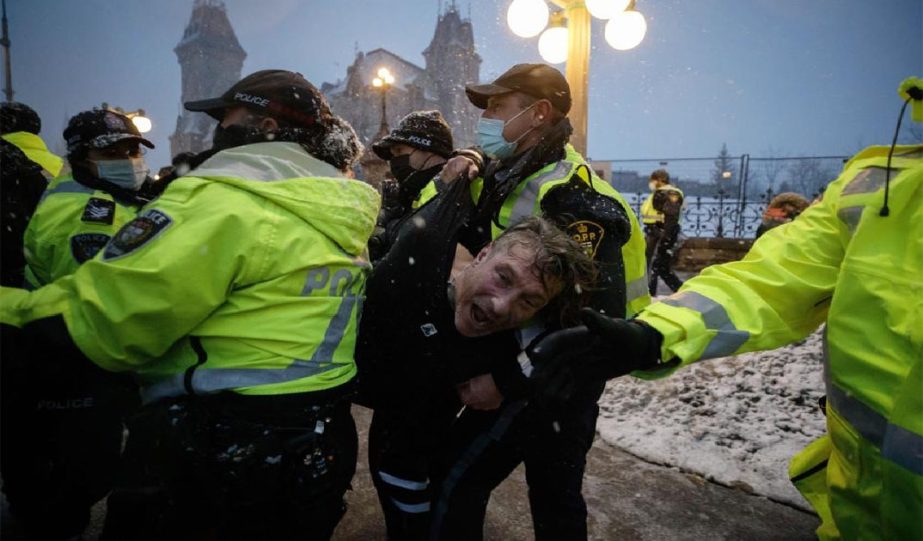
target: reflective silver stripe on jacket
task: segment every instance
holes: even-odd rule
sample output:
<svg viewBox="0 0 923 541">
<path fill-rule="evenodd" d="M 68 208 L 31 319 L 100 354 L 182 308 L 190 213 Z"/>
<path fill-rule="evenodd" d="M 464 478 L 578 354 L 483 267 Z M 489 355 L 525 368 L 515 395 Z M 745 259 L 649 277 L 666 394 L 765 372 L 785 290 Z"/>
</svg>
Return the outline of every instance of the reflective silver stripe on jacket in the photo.
<svg viewBox="0 0 923 541">
<path fill-rule="evenodd" d="M 823 351 L 824 367 L 824 379 L 829 406 L 860 433 L 862 437 L 880 449 L 882 457 L 918 475 L 923 475 L 923 436 L 889 422 L 885 416 L 879 413 L 833 382 L 830 371 L 826 332 L 825 330 Z"/>
<path fill-rule="evenodd" d="M 705 359 L 727 356 L 737 351 L 749 338 L 749 332 L 738 330 L 730 320 L 724 307 L 712 300 L 698 293 L 690 291 L 685 291 L 674 294 L 661 302 L 673 306 L 687 308 L 699 312 L 703 318 L 706 328 L 717 332 L 708 345 L 700 358 Z"/>
<path fill-rule="evenodd" d="M 644 276 L 641 277 L 626 284 L 626 297 L 629 304 L 637 299 L 649 294 L 648 277 L 646 270 Z"/>
<path fill-rule="evenodd" d="M 200 369 L 193 372 L 191 379 L 191 385 L 196 394 L 209 394 L 230 389 L 288 382 L 312 376 L 338 368 L 341 365 L 296 359 L 285 369 L 248 369 L 240 368 L 218 369 Z M 143 403 L 147 404 L 164 398 L 186 394 L 184 382 L 185 373 L 171 375 L 165 379 L 143 388 L 141 393 Z"/>
<path fill-rule="evenodd" d="M 96 190 L 83 185 L 74 180 L 68 180 L 62 182 L 53 188 L 46 189 L 39 202 L 46 200 L 44 199 L 51 195 L 61 193 L 76 193 L 91 194 L 95 192 Z"/>
<path fill-rule="evenodd" d="M 343 367 L 332 363 L 333 354 L 337 349 L 345 334 L 350 321 L 350 315 L 358 300 L 358 296 L 349 296 L 342 299 L 337 311 L 329 323 L 322 342 L 309 360 L 295 359 L 289 367 L 268 369 L 224 368 L 198 368 L 192 374 L 190 384 L 194 394 L 207 394 L 232 389 L 290 382 Z M 149 385 L 142 386 L 141 394 L 143 403 L 147 404 L 164 398 L 186 394 L 185 373 L 173 375 Z"/>
<path fill-rule="evenodd" d="M 526 218 L 533 215 L 533 211 L 537 202 L 541 188 L 547 183 L 563 179 L 573 168 L 576 164 L 562 160 L 550 171 L 526 181 L 526 185 L 515 201 L 512 210 L 510 214 L 508 223 L 503 225 L 506 227 L 513 225 Z"/>
<path fill-rule="evenodd" d="M 868 167 L 859 172 L 848 184 L 843 190 L 841 194 L 843 196 L 875 192 L 884 187 L 886 174 L 886 169 L 881 167 Z"/>
<path fill-rule="evenodd" d="M 845 207 L 838 209 L 837 216 L 842 222 L 846 224 L 851 234 L 854 234 L 866 205 L 859 205 L 857 206 Z"/>
</svg>

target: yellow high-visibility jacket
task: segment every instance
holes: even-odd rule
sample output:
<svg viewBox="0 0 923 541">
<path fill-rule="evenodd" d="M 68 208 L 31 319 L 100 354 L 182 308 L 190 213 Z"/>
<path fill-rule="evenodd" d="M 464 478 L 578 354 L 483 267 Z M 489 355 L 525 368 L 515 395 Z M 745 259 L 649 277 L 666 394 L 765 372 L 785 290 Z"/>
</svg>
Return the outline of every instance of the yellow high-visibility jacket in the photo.
<svg viewBox="0 0 923 541">
<path fill-rule="evenodd" d="M 347 178 L 294 143 L 272 142 L 235 147 L 215 154 L 186 177 L 175 180 L 161 197 L 149 204 L 110 241 L 98 256 L 69 276 L 33 292 L 5 288 L 0 296 L 0 321 L 18 326 L 40 318 L 62 314 L 72 339 L 87 357 L 106 370 L 135 372 L 139 376 L 144 402 L 187 393 L 202 394 L 228 390 L 243 394 L 266 395 L 317 391 L 337 387 L 355 376 L 354 350 L 358 311 L 368 267 L 364 249 L 375 223 L 381 198 L 368 184 Z"/>
<path fill-rule="evenodd" d="M 888 147 L 870 147 L 851 159 L 838 179 L 829 185 L 822 202 L 807 209 L 798 219 L 766 232 L 742 261 L 709 267 L 667 300 L 648 306 L 639 317 L 663 334 L 663 359 L 679 358 L 684 365 L 698 360 L 778 347 L 807 336 L 824 323 L 828 436 L 811 445 L 791 462 L 790 475 L 824 520 L 817 533 L 822 539 L 923 539 L 923 145 L 896 147 L 891 164 L 889 216 L 879 216 L 884 200 Z"/>
<path fill-rule="evenodd" d="M 647 225 L 660 223 L 661 225 L 665 220 L 665 214 L 654 207 L 654 197 L 657 191 L 670 191 L 677 192 L 681 198 L 684 196 L 682 190 L 670 184 L 659 187 L 646 198 L 641 207 L 642 223 Z"/>
<path fill-rule="evenodd" d="M 36 288 L 72 273 L 82 264 L 93 257 L 123 225 L 136 216 L 137 207 L 121 203 L 105 191 L 88 187 L 66 175 L 55 179 L 48 185 L 28 225 L 23 238 L 24 253 L 27 264 L 25 278 L 30 285 Z"/>
<path fill-rule="evenodd" d="M 40 165 L 48 178 L 53 178 L 58 176 L 62 169 L 63 165 L 63 160 L 58 156 L 50 152 L 42 139 L 37 135 L 23 131 L 4 134 L 0 137 L 19 148 L 30 160 Z"/>
</svg>

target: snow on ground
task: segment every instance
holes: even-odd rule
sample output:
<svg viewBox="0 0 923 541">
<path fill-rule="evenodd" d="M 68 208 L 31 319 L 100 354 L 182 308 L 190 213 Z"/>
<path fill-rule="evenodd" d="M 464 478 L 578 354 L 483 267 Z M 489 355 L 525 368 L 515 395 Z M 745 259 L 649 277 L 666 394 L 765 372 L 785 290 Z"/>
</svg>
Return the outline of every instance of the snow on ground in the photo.
<svg viewBox="0 0 923 541">
<path fill-rule="evenodd" d="M 817 332 L 805 340 L 776 350 L 705 361 L 681 369 L 668 378 L 654 381 L 625 377 L 611 380 L 600 402 L 599 433 L 607 442 L 649 461 L 675 466 L 727 485 L 738 486 L 746 490 L 807 509 L 808 505 L 787 479 L 788 459 L 824 432 L 824 417 L 817 405 L 818 398 L 823 395 L 821 333 Z"/>
</svg>

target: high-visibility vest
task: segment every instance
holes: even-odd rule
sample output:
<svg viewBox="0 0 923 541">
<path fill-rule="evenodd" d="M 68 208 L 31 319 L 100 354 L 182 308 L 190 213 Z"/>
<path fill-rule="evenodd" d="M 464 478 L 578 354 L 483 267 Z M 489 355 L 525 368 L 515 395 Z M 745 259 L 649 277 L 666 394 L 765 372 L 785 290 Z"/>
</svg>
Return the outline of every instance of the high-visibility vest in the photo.
<svg viewBox="0 0 923 541">
<path fill-rule="evenodd" d="M 0 297 L 0 321 L 18 326 L 43 315 L 62 313 L 73 341 L 91 360 L 107 370 L 136 372 L 145 403 L 176 395 L 231 391 L 252 396 L 309 392 L 338 387 L 356 376 L 354 353 L 358 314 L 369 264 L 364 251 L 378 214 L 381 199 L 370 185 L 348 178 L 295 143 L 273 142 L 236 147 L 215 154 L 187 176 L 173 181 L 162 196 L 147 206 L 115 235 L 100 255 L 69 276 L 31 293 L 5 289 Z"/>
<path fill-rule="evenodd" d="M 774 348 L 803 338 L 825 323 L 824 344 L 827 426 L 830 445 L 816 444 L 794 459 L 790 468 L 797 485 L 825 521 L 817 533 L 822 539 L 923 539 L 923 324 L 923 177 L 923 145 L 896 146 L 887 177 L 888 147 L 871 147 L 850 159 L 839 178 L 828 186 L 823 199 L 784 227 L 775 228 L 760 237 L 743 260 L 707 268 L 700 275 L 686 282 L 682 291 L 645 309 L 639 317 L 664 335 L 662 358 L 679 358 L 684 364 L 703 359 Z M 888 216 L 880 216 L 889 177 Z M 666 375 L 670 369 L 649 376 Z"/>
<path fill-rule="evenodd" d="M 124 224 L 134 218 L 137 208 L 117 202 L 108 192 L 84 186 L 68 175 L 54 179 L 47 187 L 28 225 L 23 238 L 24 252 L 27 265 L 25 275 L 27 282 L 33 287 L 39 287 L 74 272 L 80 265 L 94 256 Z"/>
<path fill-rule="evenodd" d="M 659 187 L 647 197 L 641 207 L 642 223 L 649 225 L 652 224 L 664 223 L 665 219 L 664 214 L 654 208 L 653 200 L 656 191 L 671 191 L 678 192 L 681 197 L 683 197 L 683 192 L 677 187 L 670 185 L 666 185 Z"/>
<path fill-rule="evenodd" d="M 32 161 L 40 165 L 49 177 L 53 178 L 58 176 L 63 166 L 63 160 L 56 155 L 50 152 L 42 139 L 37 135 L 27 132 L 13 132 L 1 135 L 0 137 L 16 146 Z"/>
</svg>

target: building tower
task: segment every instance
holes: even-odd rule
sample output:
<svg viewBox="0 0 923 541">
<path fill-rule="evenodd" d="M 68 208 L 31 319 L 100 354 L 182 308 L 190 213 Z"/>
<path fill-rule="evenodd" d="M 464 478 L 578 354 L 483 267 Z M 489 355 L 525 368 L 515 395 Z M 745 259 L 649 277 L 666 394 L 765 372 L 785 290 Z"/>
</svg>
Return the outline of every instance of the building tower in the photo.
<svg viewBox="0 0 923 541">
<path fill-rule="evenodd" d="M 432 83 L 441 112 L 452 127 L 456 146 L 463 146 L 475 143 L 475 121 L 480 113 L 467 99 L 464 89 L 466 85 L 479 82 L 479 73 L 481 57 L 476 53 L 470 19 L 462 19 L 453 0 L 445 13 L 439 16 L 432 41 L 423 53 L 426 71 Z"/>
<path fill-rule="evenodd" d="M 181 68 L 182 88 L 180 109 L 175 132 L 170 138 L 171 155 L 175 156 L 182 152 L 200 152 L 211 147 L 211 138 L 216 122 L 204 113 L 186 111 L 181 104 L 185 102 L 219 96 L 240 79 L 242 66 L 246 53 L 239 43 L 228 19 L 223 0 L 195 0 L 190 20 L 179 43 L 174 50 Z"/>
</svg>

